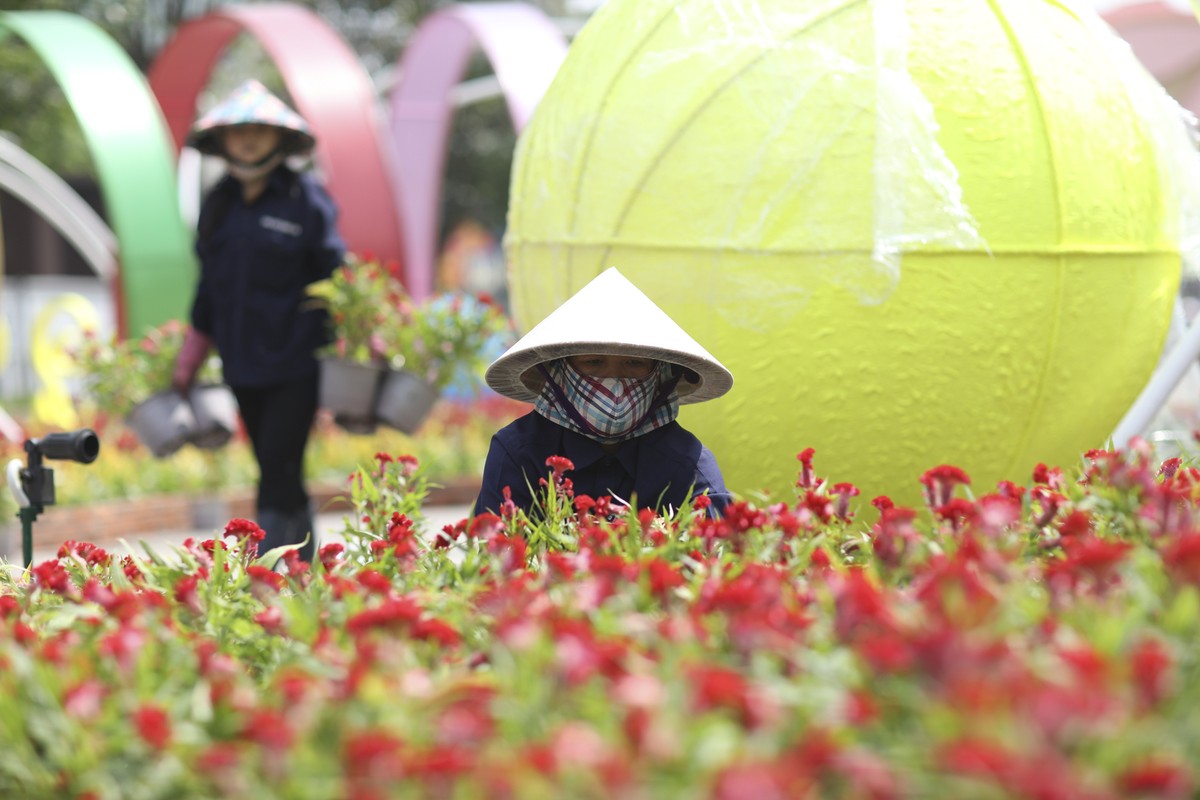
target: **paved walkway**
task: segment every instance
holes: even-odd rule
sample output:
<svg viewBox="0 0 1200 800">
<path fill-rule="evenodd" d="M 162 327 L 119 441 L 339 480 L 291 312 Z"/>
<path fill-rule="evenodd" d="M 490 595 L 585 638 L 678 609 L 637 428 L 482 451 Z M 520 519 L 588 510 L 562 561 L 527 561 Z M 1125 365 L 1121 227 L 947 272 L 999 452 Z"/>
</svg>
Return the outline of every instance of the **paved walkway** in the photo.
<svg viewBox="0 0 1200 800">
<path fill-rule="evenodd" d="M 118 541 L 104 547 L 117 557 L 127 555 L 131 549 L 139 553 L 143 552 L 139 544 L 143 541 L 160 552 L 180 544 L 189 536 L 201 539 L 212 538 L 217 530 L 179 530 L 137 535 L 126 540 L 127 547 Z M 448 505 L 444 506 L 428 506 L 423 509 L 424 520 L 423 531 L 428 534 L 440 531 L 444 525 L 456 523 L 469 515 L 470 505 Z M 340 531 L 344 529 L 344 512 L 317 514 L 315 521 L 318 532 L 318 546 L 324 543 L 341 540 Z M 39 549 L 35 547 L 32 555 L 34 564 L 55 557 L 56 549 Z M 15 563 L 20 563 L 19 539 L 16 543 Z"/>
</svg>

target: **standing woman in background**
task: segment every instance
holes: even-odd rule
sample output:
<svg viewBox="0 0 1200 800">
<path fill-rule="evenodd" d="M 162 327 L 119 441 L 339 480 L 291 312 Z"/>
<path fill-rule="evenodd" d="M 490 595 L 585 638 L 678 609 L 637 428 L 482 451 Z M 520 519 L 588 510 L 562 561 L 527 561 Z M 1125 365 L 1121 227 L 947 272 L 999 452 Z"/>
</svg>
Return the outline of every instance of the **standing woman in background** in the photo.
<svg viewBox="0 0 1200 800">
<path fill-rule="evenodd" d="M 249 80 L 194 124 L 187 143 L 202 153 L 223 157 L 229 172 L 205 197 L 199 216 L 196 249 L 202 267 L 191 312 L 191 325 L 173 375 L 174 389 L 186 393 L 210 347 L 215 346 L 223 364 L 224 380 L 234 391 L 259 469 L 256 520 L 266 533 L 258 552 L 308 539 L 299 555 L 311 562 L 314 551 L 313 515 L 304 480 L 304 455 L 318 405 L 318 363 L 314 351 L 328 341 L 326 313 L 308 303 L 307 286 L 328 277 L 344 261 L 345 247 L 336 227 L 337 210 L 331 198 L 310 173 L 293 171 L 285 162 L 289 156 L 308 155 L 316 142 L 306 121 L 258 82 Z"/>
</svg>

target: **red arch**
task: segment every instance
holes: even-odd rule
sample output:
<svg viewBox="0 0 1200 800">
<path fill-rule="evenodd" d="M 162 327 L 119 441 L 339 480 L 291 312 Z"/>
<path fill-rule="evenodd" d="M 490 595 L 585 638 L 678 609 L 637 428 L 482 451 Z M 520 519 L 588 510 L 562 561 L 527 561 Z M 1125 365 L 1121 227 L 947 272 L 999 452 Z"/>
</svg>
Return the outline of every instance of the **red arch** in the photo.
<svg viewBox="0 0 1200 800">
<path fill-rule="evenodd" d="M 1200 28 L 1194 15 L 1171 7 L 1165 3 L 1154 1 L 1125 6 L 1104 13 L 1103 17 L 1130 46 L 1136 56 L 1158 81 L 1168 88 L 1179 103 L 1195 114 L 1200 115 Z"/>
<path fill-rule="evenodd" d="M 258 39 L 278 68 L 298 111 L 311 125 L 318 141 L 315 157 L 322 170 L 328 190 L 340 208 L 340 228 L 351 250 L 403 263 L 405 258 L 401 221 L 391 177 L 393 172 L 370 78 L 355 55 L 333 29 L 308 9 L 283 2 L 251 6 L 229 5 L 181 25 L 149 68 L 149 83 L 163 111 L 178 152 L 195 117 L 197 97 L 207 83 L 217 59 L 236 35 L 244 31 Z"/>
<path fill-rule="evenodd" d="M 406 47 L 398 65 L 401 78 L 390 95 L 392 134 L 406 247 L 406 284 L 411 294 L 420 300 L 432 291 L 437 232 L 447 142 L 453 114 L 451 92 L 465 74 L 469 59 L 478 46 L 486 54 L 500 83 L 515 131 L 521 132 L 568 51 L 566 38 L 542 11 L 525 3 L 456 4 L 430 15 L 419 26 Z"/>
</svg>

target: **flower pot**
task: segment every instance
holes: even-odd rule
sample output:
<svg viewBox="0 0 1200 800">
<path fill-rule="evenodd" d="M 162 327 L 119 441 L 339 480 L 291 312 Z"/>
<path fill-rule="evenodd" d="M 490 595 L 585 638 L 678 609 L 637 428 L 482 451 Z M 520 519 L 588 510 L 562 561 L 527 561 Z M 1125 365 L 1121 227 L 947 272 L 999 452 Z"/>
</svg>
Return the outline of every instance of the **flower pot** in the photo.
<svg viewBox="0 0 1200 800">
<path fill-rule="evenodd" d="M 195 427 L 188 441 L 200 449 L 216 449 L 228 443 L 237 429 L 238 421 L 238 408 L 236 399 L 231 389 L 223 384 L 195 385 L 189 393 L 189 400 L 195 421 Z"/>
<path fill-rule="evenodd" d="M 333 412 L 335 422 L 348 431 L 355 433 L 369 433 L 375 429 L 374 410 L 384 369 L 378 365 L 361 363 L 338 358 L 325 357 L 320 359 L 319 405 Z"/>
<path fill-rule="evenodd" d="M 196 530 L 210 530 L 223 527 L 232 517 L 229 502 L 223 498 L 215 496 L 205 496 L 192 499 L 190 505 L 190 520 L 192 528 Z"/>
<path fill-rule="evenodd" d="M 173 390 L 167 390 L 155 394 L 133 408 L 126 420 L 141 442 L 157 457 L 164 458 L 179 450 L 189 439 L 195 429 L 195 418 L 190 405 L 183 397 Z"/>
<path fill-rule="evenodd" d="M 435 388 L 412 372 L 407 370 L 388 370 L 384 376 L 375 411 L 376 418 L 405 433 L 413 433 L 428 416 L 439 396 Z"/>
</svg>

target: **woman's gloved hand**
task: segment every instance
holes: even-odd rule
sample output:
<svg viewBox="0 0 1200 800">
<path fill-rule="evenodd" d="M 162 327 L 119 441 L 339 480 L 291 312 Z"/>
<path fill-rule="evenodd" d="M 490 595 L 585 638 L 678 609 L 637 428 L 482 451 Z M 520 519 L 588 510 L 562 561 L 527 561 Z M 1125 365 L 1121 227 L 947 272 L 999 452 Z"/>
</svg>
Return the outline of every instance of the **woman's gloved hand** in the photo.
<svg viewBox="0 0 1200 800">
<path fill-rule="evenodd" d="M 171 384 L 173 389 L 182 395 L 186 395 L 190 389 L 196 375 L 208 354 L 212 344 L 211 338 L 189 326 L 172 373 Z"/>
</svg>

